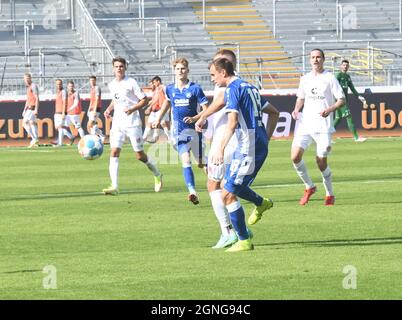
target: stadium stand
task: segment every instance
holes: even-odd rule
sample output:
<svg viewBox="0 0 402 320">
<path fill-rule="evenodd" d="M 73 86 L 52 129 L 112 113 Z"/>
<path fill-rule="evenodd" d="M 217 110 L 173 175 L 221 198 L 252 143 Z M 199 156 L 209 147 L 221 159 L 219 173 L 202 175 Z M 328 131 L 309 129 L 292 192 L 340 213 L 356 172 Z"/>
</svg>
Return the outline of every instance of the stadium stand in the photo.
<svg viewBox="0 0 402 320">
<path fill-rule="evenodd" d="M 243 78 L 248 79 L 257 84 L 261 88 L 276 88 L 293 87 L 294 83 L 298 83 L 300 74 L 294 66 L 288 55 L 284 50 L 279 41 L 274 38 L 271 30 L 252 4 L 251 1 L 244 0 L 230 1 L 222 1 L 216 0 L 207 2 L 205 13 L 206 19 L 206 28 L 214 41 L 221 41 L 239 43 L 241 55 L 240 58 L 240 72 Z M 193 5 L 200 20 L 203 19 L 202 5 Z"/>
<path fill-rule="evenodd" d="M 240 52 L 240 74 L 261 88 L 272 89 L 297 87 L 299 76 L 310 68 L 306 56 L 311 48 L 318 46 L 326 50 L 327 55 L 326 68 L 335 71 L 344 57 L 351 61 L 351 72 L 356 86 L 402 84 L 402 54 L 399 0 L 378 1 L 374 0 L 352 1 L 308 0 L 205 0 L 205 21 L 202 0 L 138 0 L 58 0 L 53 2 L 45 0 L 13 0 L 0 6 L 0 39 L 3 45 L 0 49 L 1 94 L 14 94 L 21 91 L 22 74 L 27 71 L 40 78 L 40 88 L 46 92 L 53 91 L 53 81 L 55 77 L 76 79 L 79 88 L 87 86 L 87 76 L 92 73 L 103 77 L 100 83 L 105 84 L 111 76 L 110 61 L 113 55 L 123 55 L 130 62 L 129 73 L 135 75 L 141 85 L 146 85 L 151 76 L 160 75 L 165 83 L 173 80 L 171 61 L 178 56 L 186 56 L 190 59 L 191 79 L 198 82 L 206 89 L 212 88 L 206 66 L 214 52 L 223 46 Z M 87 24 L 83 29 L 82 15 L 86 16 Z M 29 31 L 29 44 L 23 41 Z M 90 42 L 91 38 L 99 38 L 97 42 Z M 342 20 L 339 16 L 340 8 L 342 9 Z M 90 49 L 92 45 L 99 49 Z M 9 21 L 16 18 L 15 23 Z"/>
<path fill-rule="evenodd" d="M 325 49 L 327 53 L 326 67 L 336 71 L 343 57 L 351 60 L 351 71 L 354 81 L 359 85 L 383 85 L 400 83 L 400 77 L 402 66 L 401 30 L 399 28 L 399 1 L 392 0 L 378 1 L 338 1 L 323 0 L 307 1 L 277 0 L 275 10 L 276 37 L 281 43 L 299 69 L 308 68 L 307 58 L 303 62 L 303 55 L 315 46 Z M 272 0 L 256 0 L 252 2 L 258 11 L 271 26 L 274 22 L 274 8 Z M 343 18 L 337 20 L 337 1 L 342 7 Z M 339 26 L 341 19 L 343 24 L 342 33 Z M 303 53 L 303 41 L 307 41 L 305 49 Z M 372 69 L 370 73 L 367 69 Z"/>
<path fill-rule="evenodd" d="M 83 48 L 80 34 L 71 28 L 71 18 L 62 5 L 62 1 L 51 2 L 42 0 L 30 1 L 22 0 L 15 2 L 15 6 L 2 4 L 0 14 L 1 18 L 0 38 L 2 45 L 0 49 L 2 78 L 2 94 L 10 94 L 17 93 L 19 84 L 25 72 L 31 72 L 34 77 L 41 76 L 41 91 L 53 91 L 55 77 L 69 78 L 84 73 L 93 73 L 94 69 L 91 65 L 89 52 Z M 27 35 L 23 30 L 29 28 L 29 42 L 25 41 Z M 15 25 L 11 22 L 14 10 Z M 42 52 L 43 61 L 38 60 Z M 24 26 L 24 20 L 28 21 Z"/>
<path fill-rule="evenodd" d="M 127 57 L 130 64 L 129 73 L 134 74 L 139 82 L 144 86 L 155 75 L 160 75 L 164 82 L 169 82 L 173 80 L 171 70 L 171 61 L 174 57 L 182 55 L 188 57 L 190 62 L 191 77 L 206 86 L 211 86 L 206 68 L 206 64 L 217 48 L 198 20 L 191 7 L 184 1 L 175 1 L 171 0 L 163 1 L 146 1 L 144 11 L 145 20 L 143 30 L 139 18 L 139 6 L 131 6 L 129 10 L 123 5 L 116 5 L 115 1 L 104 1 L 86 0 L 85 2 L 93 16 L 95 21 L 104 35 L 115 55 L 121 55 Z M 161 29 L 160 45 L 156 41 L 156 23 L 159 23 Z"/>
</svg>

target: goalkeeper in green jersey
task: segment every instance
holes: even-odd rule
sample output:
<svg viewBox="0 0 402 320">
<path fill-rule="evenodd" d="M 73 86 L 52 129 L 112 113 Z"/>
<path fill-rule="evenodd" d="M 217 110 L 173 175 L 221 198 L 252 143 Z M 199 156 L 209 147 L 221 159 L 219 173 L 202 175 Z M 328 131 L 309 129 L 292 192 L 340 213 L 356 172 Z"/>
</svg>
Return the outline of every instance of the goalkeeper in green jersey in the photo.
<svg viewBox="0 0 402 320">
<path fill-rule="evenodd" d="M 338 127 L 337 126 L 343 118 L 346 118 L 348 127 L 351 132 L 352 132 L 355 142 L 363 142 L 367 140 L 367 138 L 361 137 L 358 136 L 355 126 L 353 122 L 350 110 L 348 104 L 348 89 L 350 88 L 354 95 L 357 96 L 360 101 L 364 104 L 366 104 L 365 98 L 358 93 L 355 88 L 352 82 L 350 75 L 347 73 L 349 69 L 349 60 L 343 60 L 341 64 L 341 72 L 337 73 L 336 77 L 340 84 L 345 94 L 346 102 L 342 107 L 337 109 L 335 112 L 334 128 Z"/>
</svg>

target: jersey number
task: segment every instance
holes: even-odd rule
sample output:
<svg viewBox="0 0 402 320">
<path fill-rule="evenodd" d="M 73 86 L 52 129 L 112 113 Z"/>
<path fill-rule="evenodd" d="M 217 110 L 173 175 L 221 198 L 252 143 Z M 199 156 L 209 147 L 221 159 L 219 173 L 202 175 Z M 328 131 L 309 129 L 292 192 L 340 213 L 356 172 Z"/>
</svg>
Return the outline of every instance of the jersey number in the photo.
<svg viewBox="0 0 402 320">
<path fill-rule="evenodd" d="M 253 104 L 254 116 L 259 119 L 263 118 L 262 117 L 262 113 L 261 108 L 262 110 L 261 101 L 261 97 L 257 89 L 253 88 L 255 89 L 248 88 L 247 91 L 251 99 Z"/>
</svg>

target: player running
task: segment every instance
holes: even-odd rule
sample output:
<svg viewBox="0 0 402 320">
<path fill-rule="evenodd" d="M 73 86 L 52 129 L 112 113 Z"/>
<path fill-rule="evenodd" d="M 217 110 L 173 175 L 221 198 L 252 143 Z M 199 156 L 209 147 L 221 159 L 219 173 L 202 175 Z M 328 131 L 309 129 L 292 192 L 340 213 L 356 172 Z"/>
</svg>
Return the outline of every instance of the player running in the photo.
<svg viewBox="0 0 402 320">
<path fill-rule="evenodd" d="M 40 100 L 39 99 L 39 90 L 36 84 L 33 84 L 31 74 L 27 73 L 24 76 L 24 80 L 26 88 L 26 94 L 27 96 L 26 101 L 22 115 L 23 117 L 23 126 L 28 135 L 32 138 L 28 148 L 37 147 L 39 142 L 38 137 L 38 131 L 37 120 L 39 104 Z"/>
<path fill-rule="evenodd" d="M 208 101 L 201 87 L 188 79 L 189 69 L 189 64 L 186 58 L 177 58 L 173 64 L 175 75 L 176 83 L 168 85 L 166 89 L 166 94 L 167 98 L 161 109 L 161 113 L 153 124 L 153 128 L 157 128 L 160 124 L 161 120 L 170 107 L 172 108 L 172 135 L 173 143 L 180 156 L 182 163 L 184 180 L 188 189 L 188 200 L 195 205 L 199 204 L 199 198 L 195 188 L 195 182 L 194 173 L 192 169 L 191 156 L 190 152 L 192 152 L 200 168 L 205 168 L 205 163 L 203 145 L 202 134 L 195 131 L 195 121 L 194 116 L 198 115 L 198 104 L 203 108 L 207 107 Z"/>
<path fill-rule="evenodd" d="M 110 144 L 111 150 L 110 157 L 109 172 L 111 180 L 111 185 L 103 190 L 104 195 L 116 195 L 119 193 L 118 184 L 119 159 L 122 147 L 127 137 L 129 138 L 137 159 L 144 163 L 154 175 L 154 188 L 155 192 L 159 192 L 162 187 L 162 175 L 154 162 L 144 151 L 142 135 L 142 124 L 139 112 L 148 103 L 148 99 L 137 83 L 135 79 L 126 76 L 127 63 L 125 59 L 121 57 L 115 57 L 112 62 L 115 78 L 108 86 L 112 97 L 112 101 L 104 113 L 105 118 L 111 118 L 111 112 L 114 111 L 110 136 Z"/>
<path fill-rule="evenodd" d="M 353 94 L 365 105 L 366 101 L 364 97 L 360 95 L 355 88 L 352 82 L 350 75 L 347 73 L 349 69 L 349 61 L 345 59 L 341 64 L 341 71 L 336 74 L 336 77 L 340 84 L 343 90 L 345 97 L 345 104 L 340 108 L 335 111 L 334 129 L 338 126 L 340 122 L 343 118 L 346 118 L 347 124 L 350 131 L 352 132 L 355 142 L 363 142 L 368 139 L 364 137 L 359 137 L 355 127 L 349 107 L 348 102 L 348 89 L 350 88 Z"/>
</svg>

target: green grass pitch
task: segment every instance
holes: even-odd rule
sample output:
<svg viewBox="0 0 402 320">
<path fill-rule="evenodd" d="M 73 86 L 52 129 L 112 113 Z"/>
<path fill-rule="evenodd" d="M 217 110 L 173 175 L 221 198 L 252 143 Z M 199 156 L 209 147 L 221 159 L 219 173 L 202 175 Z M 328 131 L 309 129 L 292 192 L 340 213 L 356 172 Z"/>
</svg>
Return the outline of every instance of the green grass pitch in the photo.
<svg viewBox="0 0 402 320">
<path fill-rule="evenodd" d="M 153 193 L 153 178 L 145 166 L 136 160 L 129 146 L 123 148 L 120 165 L 120 196 L 103 196 L 100 191 L 109 184 L 108 163 L 108 146 L 100 159 L 93 161 L 81 160 L 75 147 L 26 149 L 22 148 L 0 148 L 0 299 L 250 299 L 402 299 L 402 138 L 373 138 L 362 144 L 355 143 L 350 139 L 337 139 L 329 162 L 333 175 L 336 204 L 332 207 L 323 206 L 324 190 L 319 172 L 315 164 L 313 146 L 304 156 L 318 191 L 306 207 L 297 204 L 304 190 L 289 159 L 291 141 L 271 141 L 270 155 L 254 184 L 256 192 L 274 199 L 275 206 L 253 227 L 255 251 L 231 253 L 209 248 L 218 240 L 220 232 L 206 189 L 206 176 L 194 166 L 201 203 L 197 207 L 188 202 L 179 164 L 159 164 L 164 176 L 164 190 L 158 194 Z M 56 267 L 55 290 L 42 285 L 48 274 L 43 273 L 45 266 Z M 247 214 L 253 209 L 250 203 L 243 203 Z"/>
</svg>

